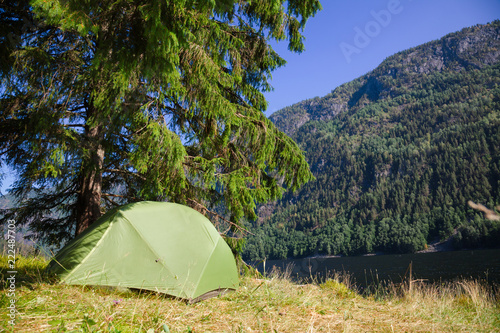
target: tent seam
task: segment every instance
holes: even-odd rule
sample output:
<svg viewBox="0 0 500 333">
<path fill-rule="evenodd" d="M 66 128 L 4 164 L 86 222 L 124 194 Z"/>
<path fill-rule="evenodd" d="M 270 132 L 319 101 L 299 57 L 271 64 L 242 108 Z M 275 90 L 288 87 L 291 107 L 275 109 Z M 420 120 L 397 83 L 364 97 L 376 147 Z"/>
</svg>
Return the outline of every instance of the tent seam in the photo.
<svg viewBox="0 0 500 333">
<path fill-rule="evenodd" d="M 116 218 L 116 213 L 112 220 L 109 225 L 109 226 L 99 240 L 91 250 L 85 257 L 76 267 L 72 269 L 68 275 L 63 279 L 62 278 L 61 282 L 65 281 L 70 277 L 72 276 L 74 272 L 76 272 L 79 267 L 84 263 L 100 244 L 103 240 L 110 230 L 113 224 L 115 223 L 114 218 L 115 216 Z"/>
<path fill-rule="evenodd" d="M 140 237 L 143 242 L 144 242 L 146 246 L 158 259 L 161 258 L 157 252 L 149 245 L 149 242 L 147 242 L 145 237 L 143 235 L 134 225 L 123 212 L 120 212 L 124 218 L 129 224 L 136 232 Z M 170 274 L 175 276 L 175 275 L 171 270 L 171 269 L 164 264 L 163 260 L 160 260 L 161 264 L 168 272 Z"/>
<path fill-rule="evenodd" d="M 204 275 L 206 268 L 211 259 L 214 252 L 217 247 L 219 242 L 222 238 L 219 238 L 215 244 L 202 269 L 197 282 L 195 291 L 197 291 L 199 285 L 201 280 Z M 202 295 L 197 295 L 199 296 L 193 297 L 195 298 Z"/>
</svg>

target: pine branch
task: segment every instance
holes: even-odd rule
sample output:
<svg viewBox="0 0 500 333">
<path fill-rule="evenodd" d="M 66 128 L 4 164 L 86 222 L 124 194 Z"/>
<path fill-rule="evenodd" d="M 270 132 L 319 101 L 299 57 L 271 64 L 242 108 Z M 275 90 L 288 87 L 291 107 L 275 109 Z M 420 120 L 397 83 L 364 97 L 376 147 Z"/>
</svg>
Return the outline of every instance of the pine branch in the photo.
<svg viewBox="0 0 500 333">
<path fill-rule="evenodd" d="M 86 125 L 82 124 L 63 124 L 64 127 L 76 127 L 85 128 Z"/>
<path fill-rule="evenodd" d="M 210 210 L 205 206 L 193 199 L 189 198 L 187 200 L 193 203 L 205 213 L 209 214 L 213 216 L 218 219 L 220 219 L 229 224 L 248 234 L 255 236 L 253 233 L 233 222 L 226 219 L 217 213 Z M 228 230 L 224 232 L 226 233 L 230 230 L 228 228 Z"/>
<path fill-rule="evenodd" d="M 120 206 L 120 205 L 116 203 L 116 202 L 109 198 L 109 196 L 103 196 L 103 197 L 106 201 L 110 203 L 114 206 L 116 207 Z"/>
<path fill-rule="evenodd" d="M 147 180 L 147 178 L 137 173 L 135 173 L 128 171 L 120 169 L 106 169 L 102 171 L 105 172 L 111 172 L 120 173 L 135 177 L 145 181 Z"/>
<path fill-rule="evenodd" d="M 131 199 L 135 201 L 143 201 L 139 198 L 136 198 L 136 197 L 120 195 L 107 193 L 102 193 L 101 196 L 104 197 L 114 197 L 127 199 Z"/>
</svg>

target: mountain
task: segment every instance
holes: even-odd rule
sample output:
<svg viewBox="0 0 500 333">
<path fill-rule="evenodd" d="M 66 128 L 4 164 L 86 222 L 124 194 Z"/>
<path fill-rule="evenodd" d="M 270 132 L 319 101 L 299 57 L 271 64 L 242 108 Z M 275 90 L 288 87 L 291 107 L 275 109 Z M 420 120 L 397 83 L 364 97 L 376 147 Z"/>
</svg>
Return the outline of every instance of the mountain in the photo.
<svg viewBox="0 0 500 333">
<path fill-rule="evenodd" d="M 500 203 L 500 20 L 488 24 L 471 27 L 389 57 L 370 73 L 338 87 L 326 96 L 303 101 L 274 113 L 270 118 L 283 131 L 293 138 L 303 149 L 316 179 L 294 194 L 287 194 L 281 201 L 260 207 L 258 220 L 247 225 L 253 235 L 249 236 L 244 252 L 245 259 L 284 258 L 322 254 L 329 255 L 351 255 L 376 252 L 393 253 L 415 252 L 426 249 L 429 244 L 451 238 L 454 248 L 500 246 L 500 226 L 498 222 L 485 220 L 480 212 L 472 210 L 466 203 L 471 200 L 493 208 Z"/>
<path fill-rule="evenodd" d="M 12 195 L 3 193 L 4 194 L 0 193 L 0 210 L 11 208 L 15 206 L 15 199 Z"/>
</svg>

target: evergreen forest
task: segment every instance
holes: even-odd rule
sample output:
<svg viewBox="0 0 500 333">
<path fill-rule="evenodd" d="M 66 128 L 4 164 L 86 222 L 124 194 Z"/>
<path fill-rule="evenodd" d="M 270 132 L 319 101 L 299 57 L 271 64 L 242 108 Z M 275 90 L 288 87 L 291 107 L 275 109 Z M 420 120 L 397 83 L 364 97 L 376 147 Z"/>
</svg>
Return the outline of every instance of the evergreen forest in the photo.
<svg viewBox="0 0 500 333">
<path fill-rule="evenodd" d="M 245 223 L 250 233 L 242 256 L 247 260 L 278 259 L 319 255 L 357 255 L 369 253 L 409 253 L 425 250 L 431 245 L 445 242 L 452 249 L 495 247 L 500 246 L 500 222 L 485 219 L 482 213 L 469 207 L 468 200 L 493 208 L 499 206 L 500 199 L 500 20 L 488 24 L 471 27 L 389 57 L 374 70 L 359 78 L 338 87 L 326 96 L 313 98 L 280 110 L 271 116 L 272 121 L 295 140 L 304 151 L 316 180 L 308 183 L 297 193 L 285 195 L 280 201 L 260 206 L 258 220 Z"/>
</svg>

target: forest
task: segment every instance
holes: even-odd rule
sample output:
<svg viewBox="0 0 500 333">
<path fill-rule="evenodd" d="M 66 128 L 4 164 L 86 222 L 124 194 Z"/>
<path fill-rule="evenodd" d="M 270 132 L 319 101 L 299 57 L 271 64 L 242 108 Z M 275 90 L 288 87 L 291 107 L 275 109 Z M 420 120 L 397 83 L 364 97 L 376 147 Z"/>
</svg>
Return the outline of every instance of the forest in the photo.
<svg viewBox="0 0 500 333">
<path fill-rule="evenodd" d="M 245 223 L 250 233 L 243 254 L 246 260 L 279 259 L 317 255 L 357 255 L 369 253 L 409 253 L 424 250 L 432 243 L 449 240 L 455 249 L 500 246 L 500 222 L 485 219 L 481 213 L 470 208 L 466 202 L 470 200 L 492 208 L 500 204 L 500 20 L 489 24 L 472 27 L 391 56 L 371 72 L 339 87 L 326 96 L 303 101 L 279 111 L 271 116 L 272 121 L 295 140 L 304 151 L 316 180 L 308 183 L 298 193 L 285 195 L 282 200 L 259 207 L 259 220 Z"/>
</svg>

